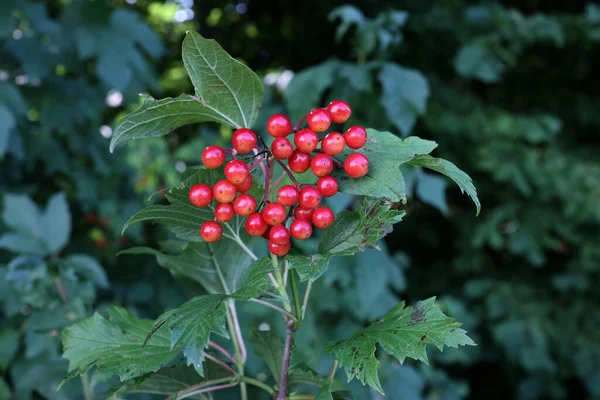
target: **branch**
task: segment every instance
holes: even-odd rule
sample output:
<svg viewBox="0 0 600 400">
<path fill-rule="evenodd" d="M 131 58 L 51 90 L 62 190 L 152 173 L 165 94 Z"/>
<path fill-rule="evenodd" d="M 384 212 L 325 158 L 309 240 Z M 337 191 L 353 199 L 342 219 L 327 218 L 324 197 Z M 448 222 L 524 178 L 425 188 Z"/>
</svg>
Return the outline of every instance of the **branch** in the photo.
<svg viewBox="0 0 600 400">
<path fill-rule="evenodd" d="M 227 388 L 232 387 L 237 385 L 237 382 L 231 383 L 234 377 L 227 377 L 203 382 L 196 385 L 191 386 L 181 390 L 166 398 L 165 400 L 178 400 L 187 398 L 198 394 Z"/>
<path fill-rule="evenodd" d="M 300 187 L 301 185 L 296 179 L 293 174 L 289 169 L 287 165 L 284 164 L 281 160 L 277 159 L 274 160 L 282 167 L 284 171 L 292 181 L 296 187 Z"/>
<path fill-rule="evenodd" d="M 236 371 L 224 362 L 213 356 L 209 354 L 205 354 L 205 357 L 210 360 L 218 364 L 225 369 L 234 375 L 238 374 L 236 372 Z"/>
<path fill-rule="evenodd" d="M 209 346 L 213 347 L 213 348 L 221 353 L 232 362 L 235 362 L 234 357 L 225 349 L 213 341 L 211 340 L 209 340 Z"/>
<path fill-rule="evenodd" d="M 284 400 L 286 399 L 288 372 L 291 356 L 291 352 L 293 343 L 294 325 L 294 321 L 291 319 L 286 322 L 287 328 L 286 333 L 286 337 L 283 356 L 281 374 L 280 378 L 279 391 L 277 395 L 276 400 Z"/>
<path fill-rule="evenodd" d="M 268 302 L 267 301 L 255 298 L 253 298 L 248 301 L 250 302 L 254 302 L 260 304 L 278 311 L 280 313 L 296 321 L 299 320 L 293 314 L 285 310 L 278 306 Z"/>
</svg>

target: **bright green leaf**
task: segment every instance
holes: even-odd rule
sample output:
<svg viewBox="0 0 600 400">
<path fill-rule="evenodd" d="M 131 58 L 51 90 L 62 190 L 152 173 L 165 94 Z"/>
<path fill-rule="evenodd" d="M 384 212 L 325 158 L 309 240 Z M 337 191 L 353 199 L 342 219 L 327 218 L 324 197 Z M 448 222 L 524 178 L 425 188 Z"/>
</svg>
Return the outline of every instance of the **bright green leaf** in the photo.
<svg viewBox="0 0 600 400">
<path fill-rule="evenodd" d="M 327 270 L 330 261 L 333 255 L 327 254 L 323 255 L 319 254 L 305 256 L 301 255 L 291 255 L 286 257 L 290 269 L 295 269 L 299 276 L 302 282 L 309 279 L 314 281 L 320 277 Z"/>
</svg>

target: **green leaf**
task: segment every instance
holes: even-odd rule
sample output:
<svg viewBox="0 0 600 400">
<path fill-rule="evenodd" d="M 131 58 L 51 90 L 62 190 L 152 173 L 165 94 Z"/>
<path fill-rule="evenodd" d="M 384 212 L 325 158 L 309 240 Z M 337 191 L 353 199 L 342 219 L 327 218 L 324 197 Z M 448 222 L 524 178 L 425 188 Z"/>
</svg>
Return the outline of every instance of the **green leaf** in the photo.
<svg viewBox="0 0 600 400">
<path fill-rule="evenodd" d="M 48 254 L 48 249 L 44 243 L 38 239 L 24 233 L 6 233 L 0 237 L 0 248 L 2 248 L 16 253 L 20 253 L 43 256 Z"/>
<path fill-rule="evenodd" d="M 281 375 L 281 369 L 284 350 L 284 342 L 270 331 L 265 332 L 263 331 L 253 331 L 252 333 L 251 342 L 256 353 L 266 364 L 276 382 L 279 383 Z"/>
<path fill-rule="evenodd" d="M 324 91 L 332 85 L 339 69 L 339 62 L 336 60 L 329 60 L 321 64 L 304 70 L 295 75 L 285 90 L 284 96 L 287 108 L 289 111 L 291 118 L 300 119 L 310 111 L 314 107 L 319 104 Z"/>
<path fill-rule="evenodd" d="M 0 346 L 0 371 L 6 370 L 11 363 L 19 348 L 19 332 L 10 328 L 5 328 L 0 330 L 0 343 L 2 343 L 2 346 Z"/>
<path fill-rule="evenodd" d="M 424 114 L 426 110 L 426 106 L 429 95 L 429 86 L 427 80 L 419 71 L 401 67 L 392 63 L 386 63 L 381 70 L 378 77 L 383 89 L 381 100 L 383 106 L 390 121 L 406 136 L 410 133 L 415 123 L 418 116 Z"/>
<path fill-rule="evenodd" d="M 441 352 L 445 346 L 454 347 L 461 345 L 475 345 L 463 329 L 459 328 L 461 324 L 441 312 L 434 304 L 435 297 L 416 303 L 411 307 L 405 308 L 404 301 L 395 307 L 380 320 L 373 324 L 355 333 L 347 340 L 329 345 L 327 351 L 333 353 L 340 366 L 344 367 L 349 381 L 356 377 L 363 383 L 384 394 L 379 381 L 377 369 L 379 363 L 375 357 L 376 346 L 378 342 L 382 349 L 402 363 L 407 357 L 427 363 L 426 344 L 434 344 Z"/>
<path fill-rule="evenodd" d="M 416 193 L 421 201 L 434 207 L 444 214 L 448 214 L 448 208 L 445 191 L 447 186 L 445 179 L 431 174 L 422 173 L 418 175 L 416 189 Z"/>
<path fill-rule="evenodd" d="M 12 112 L 5 106 L 0 104 L 0 160 L 4 155 L 8 148 L 11 133 L 13 129 L 16 125 L 16 121 Z"/>
<path fill-rule="evenodd" d="M 432 157 L 428 155 L 420 155 L 412 159 L 409 163 L 412 164 L 422 166 L 433 170 L 449 177 L 457 184 L 463 193 L 466 192 L 472 199 L 476 206 L 476 215 L 479 215 L 481 208 L 480 202 L 477 196 L 477 192 L 471 178 L 454 164 L 449 161 L 443 159 Z"/>
<path fill-rule="evenodd" d="M 463 45 L 458 52 L 454 61 L 454 66 L 457 72 L 464 77 L 471 78 L 475 78 L 487 84 L 498 82 L 506 67 L 490 47 L 484 42 L 476 42 L 469 44 Z"/>
<path fill-rule="evenodd" d="M 10 400 L 11 398 L 11 392 L 10 388 L 4 379 L 0 377 L 0 400 Z"/>
<path fill-rule="evenodd" d="M 333 255 L 327 254 L 323 255 L 319 254 L 318 254 L 304 256 L 300 255 L 291 255 L 286 257 L 290 269 L 295 269 L 299 276 L 302 282 L 309 279 L 314 281 L 323 275 L 326 271 L 329 265 L 329 263 Z"/>
<path fill-rule="evenodd" d="M 67 201 L 64 193 L 57 193 L 51 197 L 47 204 L 46 208 L 41 216 L 41 235 L 51 252 L 55 253 L 62 249 L 69 241 L 71 233 L 71 215 Z"/>
<path fill-rule="evenodd" d="M 248 300 L 252 298 L 256 298 L 263 297 L 284 300 L 281 296 L 268 277 L 268 274 L 273 272 L 275 269 L 270 258 L 266 256 L 254 261 L 253 261 L 247 269 L 241 288 L 231 295 L 235 300 Z M 238 264 L 235 268 L 239 268 Z"/>
<path fill-rule="evenodd" d="M 332 383 L 330 382 L 326 382 L 321 388 L 314 400 L 334 400 L 331 394 L 331 387 Z"/>
<path fill-rule="evenodd" d="M 218 115 L 201 104 L 197 98 L 184 94 L 176 98 L 166 98 L 157 100 L 147 95 L 142 95 L 142 104 L 140 108 L 129 114 L 119 122 L 113 133 L 110 145 L 110 151 L 113 152 L 117 145 L 126 141 L 140 139 L 150 137 L 157 137 L 166 135 L 175 129 L 182 126 L 190 124 L 217 120 Z"/>
<path fill-rule="evenodd" d="M 218 117 L 214 119 L 234 128 L 246 127 L 251 128 L 256 120 L 263 101 L 264 87 L 258 76 L 249 68 L 229 55 L 215 40 L 204 38 L 196 32 L 188 31 L 183 42 L 182 53 L 183 62 L 188 72 L 195 89 L 196 96 L 204 107 L 212 112 Z"/>
<path fill-rule="evenodd" d="M 207 295 L 193 298 L 176 309 L 165 312 L 156 320 L 154 328 L 146 340 L 150 341 L 158 332 L 170 333 L 172 349 L 182 349 L 188 364 L 193 366 L 199 374 L 203 376 L 204 349 L 208 346 L 210 334 L 214 333 L 228 338 L 225 324 L 226 310 L 224 302 L 226 297 L 222 295 Z"/>
<path fill-rule="evenodd" d="M 82 276 L 88 280 L 95 283 L 98 287 L 105 288 L 109 287 L 108 279 L 104 270 L 97 260 L 89 256 L 81 254 L 73 254 L 61 260 L 63 267 L 71 269 L 75 273 Z"/>
<path fill-rule="evenodd" d="M 428 154 L 438 146 L 435 142 L 415 137 L 409 137 L 403 140 L 388 132 L 367 129 L 368 135 L 368 143 L 357 152 L 365 154 L 369 159 L 369 171 L 366 176 L 358 179 L 350 179 L 343 169 L 336 169 L 332 175 L 338 179 L 341 192 L 356 195 L 385 198 L 395 202 L 406 200 L 406 186 L 399 167 L 419 154 Z M 348 150 L 335 157 L 338 161 L 343 162 L 353 151 Z"/>
<path fill-rule="evenodd" d="M 4 207 L 2 215 L 2 219 L 7 226 L 17 231 L 27 233 L 33 233 L 33 236 L 40 236 L 39 225 L 40 212 L 34 202 L 26 195 L 21 195 L 6 193 L 4 196 Z"/>
<path fill-rule="evenodd" d="M 69 374 L 65 381 L 96 366 L 102 373 L 119 375 L 121 381 L 129 379 L 159 370 L 173 360 L 180 352 L 180 348 L 172 348 L 168 332 L 158 332 L 151 337 L 144 346 L 144 341 L 153 328 L 153 321 L 136 317 L 125 309 L 118 307 L 113 307 L 108 309 L 109 320 L 97 313 L 75 325 L 67 328 L 63 331 L 64 358 L 69 360 Z"/>
<path fill-rule="evenodd" d="M 288 383 L 291 387 L 301 385 L 308 385 L 315 386 L 320 388 L 329 382 L 328 377 L 320 374 L 307 366 L 303 363 L 299 363 L 291 366 L 289 372 Z M 331 386 L 331 391 L 344 391 L 344 386 L 338 379 L 334 379 Z"/>
</svg>

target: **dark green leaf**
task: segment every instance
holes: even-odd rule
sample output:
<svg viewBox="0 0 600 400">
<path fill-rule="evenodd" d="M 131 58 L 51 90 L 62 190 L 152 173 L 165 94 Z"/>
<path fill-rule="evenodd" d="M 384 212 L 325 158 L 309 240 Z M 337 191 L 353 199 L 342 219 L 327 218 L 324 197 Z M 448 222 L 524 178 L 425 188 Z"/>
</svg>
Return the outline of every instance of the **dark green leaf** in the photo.
<svg viewBox="0 0 600 400">
<path fill-rule="evenodd" d="M 48 254 L 48 248 L 42 241 L 27 234 L 21 233 L 6 233 L 0 237 L 0 248 L 2 248 L 16 253 L 20 253 L 43 256 Z"/>
<path fill-rule="evenodd" d="M 10 328 L 0 329 L 0 343 L 2 344 L 0 347 L 0 370 L 4 371 L 11 363 L 19 348 L 19 332 Z"/>
<path fill-rule="evenodd" d="M 104 270 L 97 260 L 89 256 L 81 254 L 74 254 L 62 259 L 64 267 L 72 269 L 77 274 L 95 283 L 98 287 L 105 288 L 109 287 L 108 279 Z"/>
<path fill-rule="evenodd" d="M 284 342 L 270 331 L 265 332 L 263 331 L 253 331 L 252 334 L 251 341 L 255 352 L 266 364 L 276 382 L 279 383 L 281 372 L 282 363 L 284 348 Z"/>
<path fill-rule="evenodd" d="M 505 69 L 505 66 L 499 58 L 494 53 L 492 49 L 487 46 L 485 42 L 477 42 L 462 46 L 457 54 L 454 62 L 454 66 L 457 72 L 461 75 L 468 78 L 475 78 L 480 80 L 485 83 L 493 83 L 498 81 Z"/>
<path fill-rule="evenodd" d="M 292 387 L 299 385 L 306 385 L 315 386 L 320 388 L 329 382 L 327 376 L 323 376 L 307 366 L 303 362 L 290 367 L 288 382 L 288 384 Z M 339 380 L 335 379 L 331 383 L 331 391 L 340 391 L 344 390 L 343 384 Z"/>
<path fill-rule="evenodd" d="M 336 60 L 329 60 L 317 66 L 306 69 L 295 75 L 287 87 L 284 94 L 287 107 L 292 118 L 299 119 L 319 104 L 323 92 L 332 85 L 336 74 L 339 68 L 339 62 Z"/>
<path fill-rule="evenodd" d="M 51 197 L 47 204 L 46 208 L 41 216 L 40 225 L 41 223 L 41 235 L 51 252 L 55 253 L 62 249 L 68 242 L 71 234 L 71 215 L 67 201 L 64 193 L 57 193 Z"/>
<path fill-rule="evenodd" d="M 328 254 L 323 255 L 318 254 L 304 256 L 300 255 L 291 255 L 286 257 L 290 269 L 295 269 L 299 276 L 302 282 L 309 279 L 314 281 L 323 275 L 323 273 L 327 270 L 330 261 L 333 256 L 334 255 Z"/>
</svg>

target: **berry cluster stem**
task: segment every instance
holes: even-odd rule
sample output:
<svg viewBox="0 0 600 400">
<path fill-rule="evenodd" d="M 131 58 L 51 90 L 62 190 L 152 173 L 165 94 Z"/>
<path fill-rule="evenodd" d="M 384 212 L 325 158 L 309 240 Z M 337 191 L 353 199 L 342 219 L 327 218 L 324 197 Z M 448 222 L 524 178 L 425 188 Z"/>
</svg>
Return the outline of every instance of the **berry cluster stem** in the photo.
<svg viewBox="0 0 600 400">
<path fill-rule="evenodd" d="M 275 159 L 276 162 L 281 166 L 284 171 L 292 181 L 296 187 L 300 187 L 301 185 L 296 179 L 293 174 L 291 170 L 289 169 L 287 165 L 284 164 L 281 160 Z"/>
</svg>

